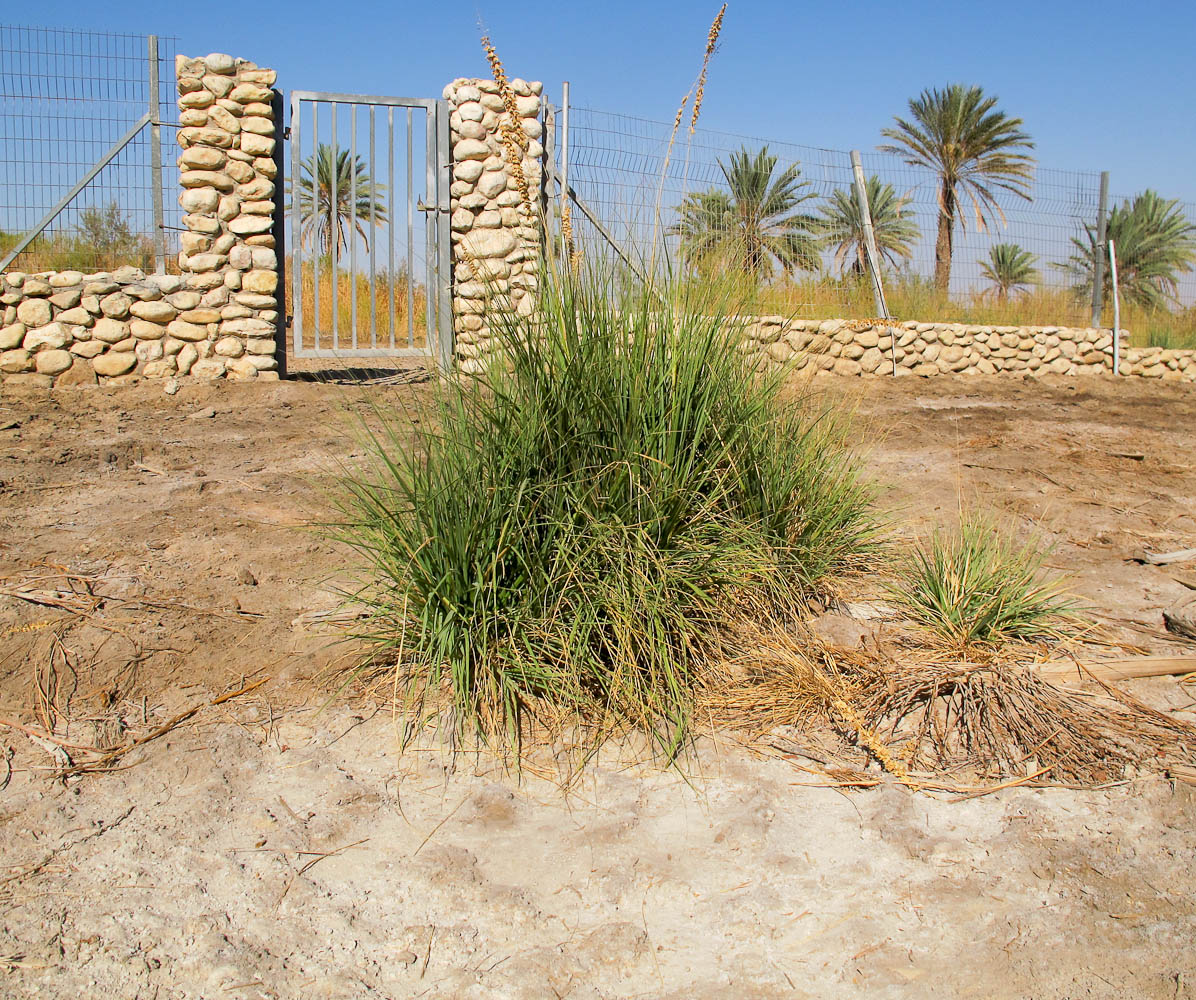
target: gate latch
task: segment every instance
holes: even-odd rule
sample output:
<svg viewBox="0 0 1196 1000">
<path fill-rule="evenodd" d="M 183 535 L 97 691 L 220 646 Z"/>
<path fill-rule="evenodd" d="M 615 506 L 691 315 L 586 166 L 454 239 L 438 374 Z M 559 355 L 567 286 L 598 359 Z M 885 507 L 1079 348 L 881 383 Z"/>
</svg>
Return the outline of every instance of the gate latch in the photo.
<svg viewBox="0 0 1196 1000">
<path fill-rule="evenodd" d="M 421 212 L 429 213 L 432 212 L 448 212 L 449 208 L 444 208 L 434 205 L 429 205 L 420 200 L 416 203 L 416 209 Z"/>
</svg>

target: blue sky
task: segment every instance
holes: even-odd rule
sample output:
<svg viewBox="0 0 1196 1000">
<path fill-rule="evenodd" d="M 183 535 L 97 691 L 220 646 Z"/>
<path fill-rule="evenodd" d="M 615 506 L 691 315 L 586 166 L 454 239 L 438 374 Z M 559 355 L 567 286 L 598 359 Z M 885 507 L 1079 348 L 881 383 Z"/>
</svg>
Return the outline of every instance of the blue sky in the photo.
<svg viewBox="0 0 1196 1000">
<path fill-rule="evenodd" d="M 979 83 L 1000 97 L 1002 108 L 1025 119 L 1042 167 L 1111 172 L 1113 193 L 1125 195 L 1151 185 L 1167 196 L 1196 203 L 1196 58 L 1196 3 L 1141 0 L 1131 5 L 1109 0 L 1011 0 L 999 5 L 969 2 L 817 3 L 732 0 L 707 90 L 702 122 L 708 127 L 802 145 L 870 149 L 879 141 L 879 133 L 920 89 L 955 81 Z M 176 4 L 128 0 L 119 4 L 54 3 L 24 14 L 24 23 L 177 36 L 182 53 L 232 52 L 280 70 L 280 87 L 428 97 L 457 75 L 483 75 L 486 68 L 477 39 L 479 18 L 486 23 L 511 73 L 545 81 L 551 99 L 558 99 L 561 79 L 571 80 L 574 104 L 657 119 L 671 119 L 679 99 L 693 82 L 715 4 L 603 1 L 451 2 L 339 3 L 238 4 L 235 16 L 222 4 Z"/>
</svg>

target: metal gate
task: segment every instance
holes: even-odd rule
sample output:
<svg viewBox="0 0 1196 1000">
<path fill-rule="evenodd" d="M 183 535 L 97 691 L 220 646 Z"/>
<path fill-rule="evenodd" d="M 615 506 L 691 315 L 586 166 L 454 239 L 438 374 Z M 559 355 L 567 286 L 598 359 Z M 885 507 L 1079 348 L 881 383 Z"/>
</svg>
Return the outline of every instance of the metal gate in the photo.
<svg viewBox="0 0 1196 1000">
<path fill-rule="evenodd" d="M 449 112 L 446 101 L 296 91 L 291 94 L 290 155 L 290 307 L 292 356 L 299 358 L 340 358 L 431 357 L 447 369 L 452 357 Z"/>
</svg>

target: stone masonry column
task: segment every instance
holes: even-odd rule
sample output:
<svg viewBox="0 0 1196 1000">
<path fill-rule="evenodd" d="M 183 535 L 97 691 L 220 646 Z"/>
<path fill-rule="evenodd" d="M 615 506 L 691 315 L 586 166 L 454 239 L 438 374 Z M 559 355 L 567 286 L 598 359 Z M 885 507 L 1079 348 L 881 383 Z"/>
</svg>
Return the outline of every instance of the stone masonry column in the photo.
<svg viewBox="0 0 1196 1000">
<path fill-rule="evenodd" d="M 210 378 L 278 378 L 275 333 L 281 315 L 278 260 L 272 228 L 275 210 L 277 165 L 273 157 L 279 123 L 274 121 L 275 71 L 229 55 L 216 53 L 200 58 L 177 57 L 176 66 L 180 114 L 180 203 L 185 212 L 179 259 L 184 289 L 174 297 L 181 311 L 167 326 L 168 336 L 185 343 L 176 355 L 178 374 Z"/>
<path fill-rule="evenodd" d="M 452 152 L 451 218 L 453 277 L 453 305 L 456 365 L 466 373 L 482 371 L 491 345 L 490 317 L 497 310 L 513 310 L 524 316 L 532 312 L 540 259 L 542 230 L 536 207 L 540 190 L 543 152 L 540 116 L 542 83 L 511 79 L 506 90 L 493 80 L 460 78 L 446 86 L 443 96 L 451 105 L 450 125 Z"/>
</svg>

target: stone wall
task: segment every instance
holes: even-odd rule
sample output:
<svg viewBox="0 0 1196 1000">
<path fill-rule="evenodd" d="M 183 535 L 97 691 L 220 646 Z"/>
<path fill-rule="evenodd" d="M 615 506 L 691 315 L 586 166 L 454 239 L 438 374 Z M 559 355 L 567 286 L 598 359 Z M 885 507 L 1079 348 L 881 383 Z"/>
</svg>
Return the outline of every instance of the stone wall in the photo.
<svg viewBox="0 0 1196 1000">
<path fill-rule="evenodd" d="M 196 303 L 167 329 L 194 343 L 200 357 L 190 372 L 197 376 L 254 378 L 276 374 L 275 339 L 280 317 L 278 251 L 273 233 L 277 176 L 274 71 L 218 52 L 201 58 L 177 57 L 176 67 L 180 114 L 180 203 L 185 212 L 179 266 L 184 276 L 183 286 Z"/>
<path fill-rule="evenodd" d="M 42 386 L 130 381 L 137 374 L 153 378 L 187 373 L 199 360 L 199 349 L 193 338 L 176 336 L 179 318 L 199 302 L 200 294 L 184 289 L 184 279 L 177 275 L 146 275 L 138 269 L 126 266 L 111 273 L 83 274 L 77 271 L 36 273 L 6 272 L 0 285 L 0 308 L 4 311 L 0 332 L 0 371 L 6 384 L 28 383 Z"/>
<path fill-rule="evenodd" d="M 506 309 L 530 315 L 536 288 L 541 248 L 541 229 L 537 219 L 543 152 L 540 116 L 542 84 L 511 79 L 506 100 L 499 83 L 492 80 L 456 79 L 445 88 L 443 96 L 451 105 L 450 124 L 452 154 L 451 215 L 452 260 L 454 269 L 453 300 L 456 363 L 463 372 L 481 371 L 492 338 L 488 318 Z"/>
<path fill-rule="evenodd" d="M 899 322 L 886 327 L 858 321 L 786 319 L 778 316 L 752 318 L 746 324 L 744 350 L 763 353 L 776 363 L 791 363 L 799 370 L 807 369 L 843 375 L 893 375 L 891 329 L 896 336 L 897 375 L 1026 373 L 1072 375 L 1112 372 L 1112 336 L 1109 330 L 1085 328 L 984 326 L 946 323 Z M 1120 347 L 1120 374 L 1196 381 L 1196 351 Z"/>
<path fill-rule="evenodd" d="M 129 382 L 138 378 L 279 378 L 275 336 L 280 318 L 278 261 L 272 229 L 276 195 L 274 72 L 221 53 L 195 59 L 179 56 L 176 62 L 180 113 L 180 202 L 185 212 L 178 275 L 147 275 L 132 266 L 90 275 L 75 271 L 4 274 L 0 280 L 0 375 L 6 383 L 43 385 Z"/>
</svg>

